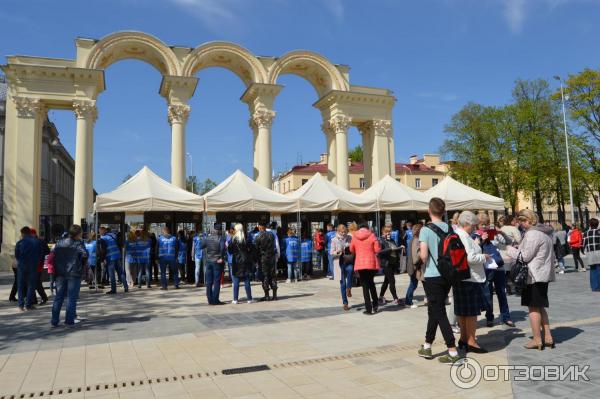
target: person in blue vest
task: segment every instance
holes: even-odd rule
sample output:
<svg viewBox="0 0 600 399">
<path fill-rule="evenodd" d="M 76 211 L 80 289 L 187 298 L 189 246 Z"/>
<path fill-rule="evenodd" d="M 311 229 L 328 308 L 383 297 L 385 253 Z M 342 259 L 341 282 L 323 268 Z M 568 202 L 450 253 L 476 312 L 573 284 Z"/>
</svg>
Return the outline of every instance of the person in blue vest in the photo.
<svg viewBox="0 0 600 399">
<path fill-rule="evenodd" d="M 327 276 L 329 279 L 333 279 L 333 257 L 330 253 L 331 244 L 331 240 L 336 236 L 336 232 L 332 223 L 327 223 L 327 231 L 325 235 L 326 249 L 327 256 L 328 262 Z"/>
<path fill-rule="evenodd" d="M 163 234 L 158 237 L 158 257 L 160 270 L 161 286 L 160 290 L 167 290 L 167 286 L 168 284 L 166 274 L 167 269 L 169 270 L 169 274 L 173 277 L 173 281 L 176 289 L 179 289 L 179 280 L 176 262 L 177 250 L 177 238 L 171 235 L 170 228 L 165 225 L 162 230 Z"/>
<path fill-rule="evenodd" d="M 405 252 L 406 250 L 405 256 L 407 257 L 407 261 L 403 263 L 405 264 L 403 265 L 408 265 L 408 260 L 411 255 L 411 245 L 413 238 L 413 222 L 408 221 L 406 224 L 406 229 L 403 237 L 400 237 L 400 246 L 405 246 Z M 399 272 L 403 273 L 407 270 L 402 270 Z"/>
<path fill-rule="evenodd" d="M 201 231 L 198 231 L 196 235 L 195 235 L 193 239 L 192 258 L 194 259 L 195 267 L 195 273 L 194 277 L 195 287 L 200 287 L 200 281 L 202 273 L 203 247 L 204 249 L 205 245 L 203 242 L 204 238 Z"/>
<path fill-rule="evenodd" d="M 128 288 L 136 285 L 136 279 L 139 272 L 138 258 L 137 253 L 137 238 L 135 230 L 132 229 L 128 232 L 127 237 L 125 244 L 126 264 L 126 277 L 125 283 Z"/>
<path fill-rule="evenodd" d="M 146 280 L 146 287 L 151 288 L 152 269 L 151 260 L 151 252 L 152 242 L 150 237 L 145 227 L 143 227 L 136 242 L 137 252 L 137 256 L 139 264 L 139 269 L 137 279 L 138 288 L 141 288 L 142 282 L 142 276 L 145 272 Z"/>
<path fill-rule="evenodd" d="M 39 240 L 31 235 L 31 229 L 26 226 L 21 229 L 21 238 L 17 243 L 15 249 L 15 256 L 17 263 L 18 306 L 21 311 L 30 310 L 35 310 L 33 304 L 35 297 L 35 290 L 37 283 L 37 268 L 38 264 L 42 259 L 42 249 Z M 27 284 L 27 289 L 24 288 Z"/>
<path fill-rule="evenodd" d="M 181 229 L 178 233 L 178 238 L 177 243 L 178 247 L 177 258 L 177 262 L 179 274 L 179 280 L 181 281 L 185 279 L 185 272 L 187 261 L 187 240 L 185 232 Z"/>
<path fill-rule="evenodd" d="M 308 231 L 302 234 L 303 238 L 300 245 L 300 262 L 298 265 L 298 272 L 300 276 L 298 279 L 301 280 L 303 275 L 308 279 L 308 275 L 312 273 L 312 262 L 313 246 L 313 242 Z"/>
<path fill-rule="evenodd" d="M 287 236 L 284 241 L 285 252 L 287 263 L 287 278 L 286 282 L 289 283 L 293 280 L 297 281 L 299 278 L 299 269 L 297 264 L 299 260 L 299 254 L 300 250 L 299 245 L 299 240 L 295 233 L 295 230 L 291 229 L 288 229 Z"/>
<path fill-rule="evenodd" d="M 111 289 L 105 293 L 108 294 L 116 294 L 116 274 L 122 270 L 120 266 L 121 258 L 121 253 L 119 249 L 116 233 L 111 232 L 107 227 L 100 227 L 99 231 L 101 236 L 100 239 L 105 242 L 106 252 L 105 257 L 107 273 L 110 281 Z M 124 291 L 128 293 L 128 288 L 126 282 L 126 277 L 122 276 Z"/>
<path fill-rule="evenodd" d="M 96 235 L 92 232 L 88 237 L 88 239 L 85 244 L 85 247 L 88 254 L 87 264 L 89 269 L 88 288 L 90 289 L 94 289 L 97 283 L 96 279 L 98 275 L 97 270 L 97 246 Z"/>
</svg>

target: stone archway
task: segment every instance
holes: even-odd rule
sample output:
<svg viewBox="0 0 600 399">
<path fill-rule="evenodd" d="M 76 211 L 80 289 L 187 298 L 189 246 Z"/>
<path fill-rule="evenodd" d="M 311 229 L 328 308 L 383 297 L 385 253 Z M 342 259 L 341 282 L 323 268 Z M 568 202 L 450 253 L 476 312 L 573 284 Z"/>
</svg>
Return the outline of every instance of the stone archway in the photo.
<svg viewBox="0 0 600 399">
<path fill-rule="evenodd" d="M 40 146 L 42 122 L 48 109 L 72 109 L 77 119 L 75 166 L 74 211 L 73 219 L 76 223 L 88 216 L 92 210 L 93 193 L 92 170 L 94 124 L 97 117 L 96 98 L 104 89 L 104 69 L 123 59 L 138 59 L 153 65 L 163 76 L 159 92 L 167 101 L 167 113 L 172 135 L 171 164 L 171 183 L 185 188 L 185 128 L 190 111 L 188 103 L 197 86 L 196 72 L 207 67 L 222 67 L 230 70 L 242 79 L 247 88 L 241 98 L 249 107 L 251 128 L 254 134 L 254 175 L 256 182 L 271 188 L 271 126 L 275 113 L 272 103 L 282 88 L 277 82 L 282 74 L 295 74 L 309 81 L 319 96 L 314 106 L 321 111 L 329 158 L 329 179 L 348 188 L 347 133 L 350 124 L 358 126 L 362 134 L 366 156 L 365 175 L 369 182 L 374 182 L 386 174 L 394 175 L 393 137 L 391 123 L 391 112 L 395 99 L 389 90 L 350 85 L 347 66 L 333 64 L 322 55 L 309 51 L 292 51 L 280 57 L 258 57 L 239 45 L 225 42 L 206 43 L 195 48 L 171 46 L 146 33 L 125 31 L 113 33 L 99 40 L 80 38 L 76 40 L 77 56 L 74 60 L 39 57 L 11 56 L 2 68 L 7 78 L 8 90 L 5 133 L 3 239 L 0 260 L 5 268 L 11 263 L 19 228 L 25 225 L 39 227 L 40 169 Z"/>
</svg>

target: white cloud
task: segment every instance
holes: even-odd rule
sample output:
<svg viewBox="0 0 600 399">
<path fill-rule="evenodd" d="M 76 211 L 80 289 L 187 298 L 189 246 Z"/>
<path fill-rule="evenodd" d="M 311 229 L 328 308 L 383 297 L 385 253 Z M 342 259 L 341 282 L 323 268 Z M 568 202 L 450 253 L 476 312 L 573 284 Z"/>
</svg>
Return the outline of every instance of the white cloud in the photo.
<svg viewBox="0 0 600 399">
<path fill-rule="evenodd" d="M 534 11 L 542 10 L 552 11 L 556 8 L 571 3 L 579 2 L 579 3 L 593 1 L 591 0 L 500 0 L 502 7 L 502 13 L 507 24 L 512 33 L 517 34 L 521 33 L 525 24 L 527 18 L 531 13 L 533 9 Z"/>
</svg>

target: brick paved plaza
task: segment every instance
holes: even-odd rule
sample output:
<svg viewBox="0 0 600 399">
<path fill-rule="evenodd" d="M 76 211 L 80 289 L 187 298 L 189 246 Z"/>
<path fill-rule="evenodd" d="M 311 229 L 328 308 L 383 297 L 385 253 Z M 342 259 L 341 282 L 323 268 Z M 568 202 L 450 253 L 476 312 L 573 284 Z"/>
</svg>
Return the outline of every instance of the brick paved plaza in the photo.
<svg viewBox="0 0 600 399">
<path fill-rule="evenodd" d="M 474 389 L 464 390 L 452 384 L 448 366 L 416 357 L 416 350 L 422 342 L 426 320 L 426 307 L 399 309 L 388 304 L 379 315 L 367 317 L 360 312 L 362 293 L 356 288 L 351 302 L 355 307 L 348 312 L 342 311 L 337 283 L 322 279 L 294 284 L 281 284 L 281 301 L 208 307 L 202 290 L 187 286 L 180 290 L 133 290 L 127 295 L 105 296 L 83 288 L 78 313 L 89 320 L 76 328 L 49 328 L 50 305 L 39 306 L 37 311 L 20 313 L 16 307 L 3 300 L 0 310 L 0 398 L 42 397 L 61 398 L 398 398 L 460 397 L 465 398 L 596 397 L 600 384 L 600 350 L 596 344 L 600 328 L 599 296 L 590 292 L 587 273 L 566 273 L 550 289 L 550 315 L 558 348 L 541 352 L 521 349 L 529 336 L 529 323 L 517 297 L 508 297 L 517 329 L 489 328 L 480 319 L 479 342 L 491 352 L 484 355 L 468 355 L 482 364 L 571 364 L 590 365 L 589 382 L 480 382 Z M 270 369 L 250 373 L 226 375 L 221 370 L 266 364 Z M 8 298 L 8 278 L 2 278 L 0 297 Z M 404 293 L 407 285 L 406 275 L 402 275 L 397 283 L 399 293 Z M 434 345 L 434 352 L 443 353 L 441 334 Z M 222 300 L 231 300 L 231 288 L 224 288 Z M 420 286 L 416 296 L 422 301 L 423 292 Z M 258 297 L 259 286 L 253 289 Z"/>
</svg>

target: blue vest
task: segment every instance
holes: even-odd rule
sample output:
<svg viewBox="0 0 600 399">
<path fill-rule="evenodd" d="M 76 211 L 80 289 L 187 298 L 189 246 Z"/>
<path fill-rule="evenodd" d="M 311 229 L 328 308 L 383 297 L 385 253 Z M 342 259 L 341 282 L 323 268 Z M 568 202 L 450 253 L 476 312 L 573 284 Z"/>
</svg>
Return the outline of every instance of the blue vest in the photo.
<svg viewBox="0 0 600 399">
<path fill-rule="evenodd" d="M 100 238 L 105 241 L 106 245 L 106 261 L 114 261 L 119 260 L 121 256 L 120 252 L 115 235 L 112 233 L 107 233 Z"/>
<path fill-rule="evenodd" d="M 312 240 L 308 239 L 306 239 L 301 242 L 301 262 L 311 262 L 312 260 L 312 251 L 313 245 Z"/>
<path fill-rule="evenodd" d="M 97 263 L 97 241 L 93 240 L 95 241 L 88 242 L 84 245 L 88 253 L 88 265 L 91 267 L 95 267 Z"/>
<path fill-rule="evenodd" d="M 193 240 L 194 250 L 194 254 L 195 260 L 201 260 L 203 255 L 203 250 L 201 247 L 202 241 L 202 237 L 201 239 L 200 235 L 196 235 Z"/>
<path fill-rule="evenodd" d="M 334 230 L 327 232 L 325 236 L 327 253 L 329 253 L 330 248 L 331 244 L 331 240 L 336 236 L 336 231 Z"/>
<path fill-rule="evenodd" d="M 137 248 L 136 241 L 131 241 L 127 240 L 125 245 L 126 255 L 126 261 L 130 264 L 136 263 L 138 262 L 137 257 Z"/>
<path fill-rule="evenodd" d="M 285 248 L 285 252 L 288 263 L 293 263 L 298 261 L 299 255 L 299 239 L 294 236 L 288 237 L 284 239 Z"/>
<path fill-rule="evenodd" d="M 180 240 L 179 238 L 178 243 L 179 247 L 178 249 L 177 260 L 179 264 L 186 264 L 187 254 L 187 242 L 184 240 Z"/>
<path fill-rule="evenodd" d="M 168 238 L 161 235 L 158 239 L 158 249 L 159 253 L 158 258 L 164 260 L 171 261 L 175 260 L 176 256 L 176 252 L 177 240 L 175 236 L 169 236 Z"/>
<path fill-rule="evenodd" d="M 147 265 L 150 261 L 151 244 L 151 240 L 149 239 L 145 241 L 139 238 L 136 242 L 136 248 L 138 263 L 145 265 Z"/>
</svg>

